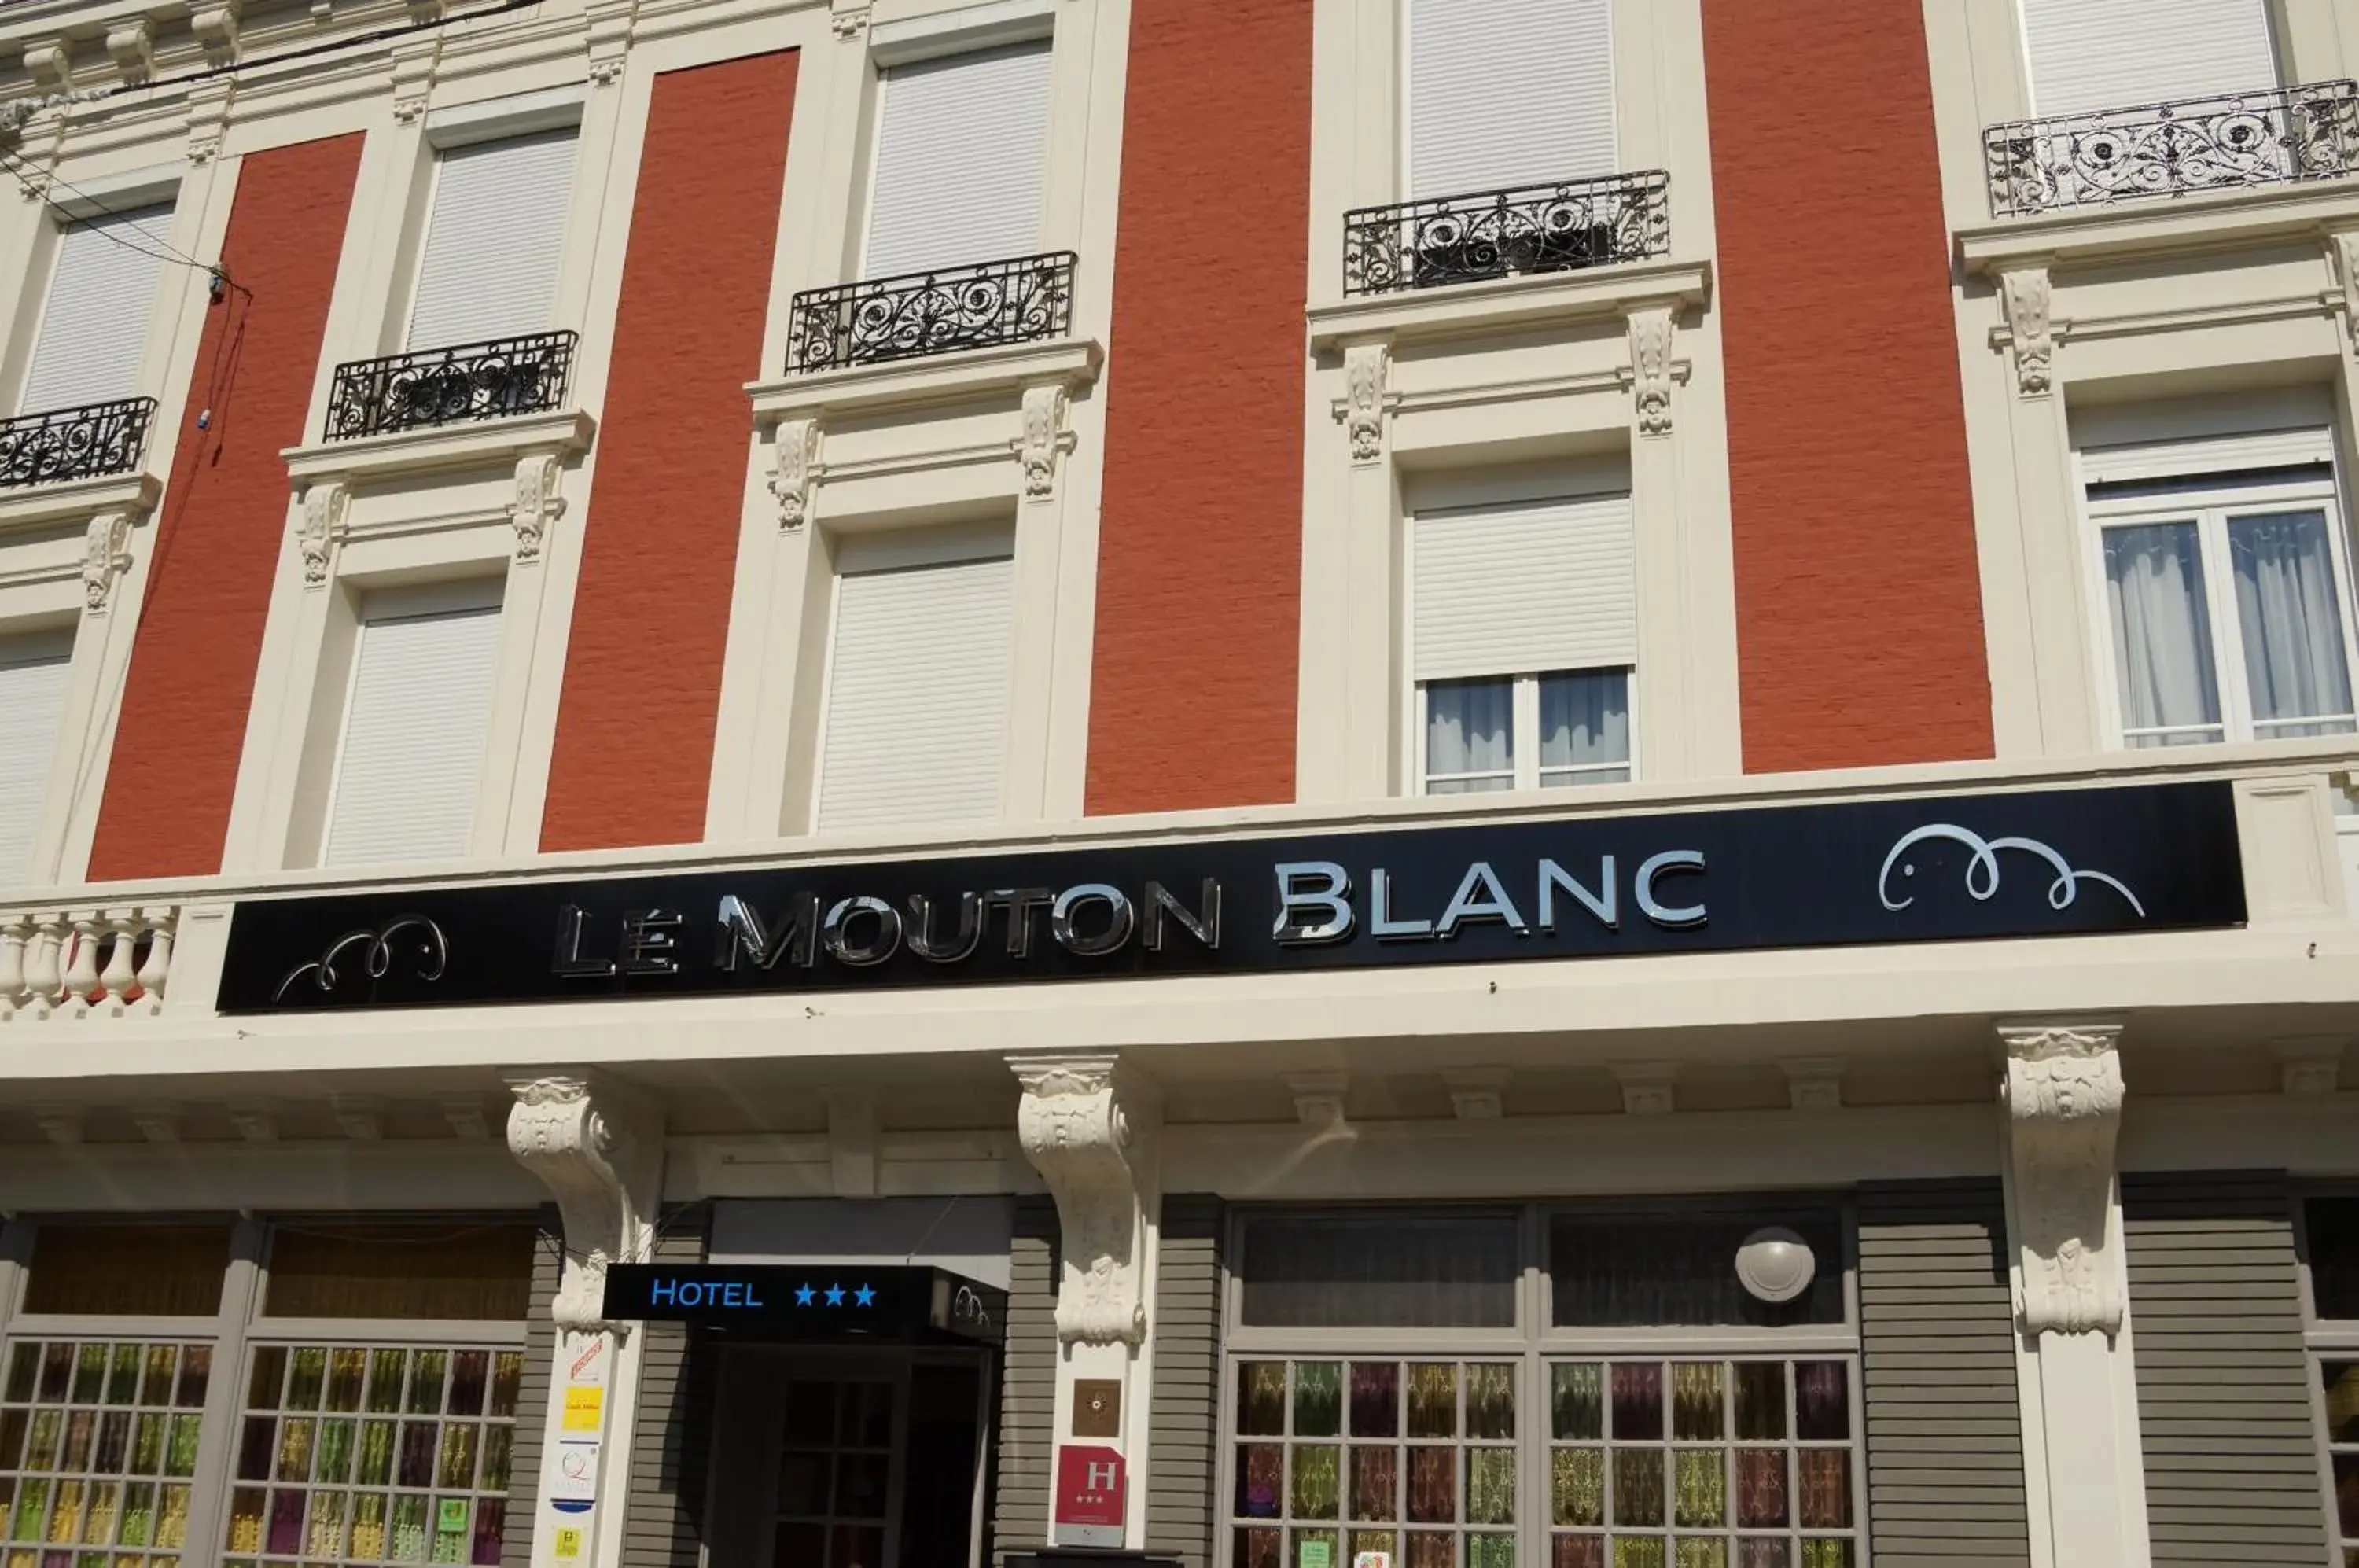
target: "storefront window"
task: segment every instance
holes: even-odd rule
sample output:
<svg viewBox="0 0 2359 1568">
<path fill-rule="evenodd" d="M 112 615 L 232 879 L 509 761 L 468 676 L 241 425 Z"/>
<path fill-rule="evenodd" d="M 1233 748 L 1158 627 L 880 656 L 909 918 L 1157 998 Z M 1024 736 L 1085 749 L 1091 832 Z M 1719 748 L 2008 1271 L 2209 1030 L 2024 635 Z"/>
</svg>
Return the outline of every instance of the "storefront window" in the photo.
<svg viewBox="0 0 2359 1568">
<path fill-rule="evenodd" d="M 11 1342 L 0 1399 L 0 1508 L 6 1520 L 5 1568 L 129 1568 L 144 1564 L 175 1565 L 185 1545 L 204 1401 L 213 1357 L 209 1345 L 160 1342 L 18 1338 Z"/>
<path fill-rule="evenodd" d="M 1857 1373 L 1843 1214 L 1830 1205 L 1775 1211 L 1694 1206 L 1641 1211 L 1389 1213 L 1246 1215 L 1240 1224 L 1227 1414 L 1227 1568 L 1854 1568 L 1864 1562 Z"/>
<path fill-rule="evenodd" d="M 521 1352 L 490 1347 L 413 1349 L 313 1344 L 255 1348 L 238 1442 L 225 1543 L 230 1562 L 296 1558 L 307 1563 L 498 1564 L 523 1357 Z"/>
<path fill-rule="evenodd" d="M 2347 1568 L 2359 1568 L 2359 1196 L 2315 1197 L 2304 1205 L 2306 1256 L 2310 1290 L 2309 1338 L 2319 1379 L 2321 1410 L 2332 1494 L 2332 1510 L 2340 1542 L 2338 1562 Z"/>
</svg>

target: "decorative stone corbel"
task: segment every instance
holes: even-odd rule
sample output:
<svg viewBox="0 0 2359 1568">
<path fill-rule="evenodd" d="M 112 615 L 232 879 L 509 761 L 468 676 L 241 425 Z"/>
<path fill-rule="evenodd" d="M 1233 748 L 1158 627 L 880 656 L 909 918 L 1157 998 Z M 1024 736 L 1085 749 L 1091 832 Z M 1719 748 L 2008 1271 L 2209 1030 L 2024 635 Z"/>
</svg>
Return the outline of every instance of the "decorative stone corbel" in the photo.
<svg viewBox="0 0 2359 1568">
<path fill-rule="evenodd" d="M 71 44 L 68 38 L 58 37 L 25 47 L 21 58 L 23 68 L 43 92 L 61 94 L 69 92 L 71 84 Z"/>
<path fill-rule="evenodd" d="M 635 25 L 636 6 L 634 0 L 594 0 L 586 9 L 588 79 L 593 85 L 611 86 L 621 79 L 625 67 Z"/>
<path fill-rule="evenodd" d="M 137 16 L 110 27 L 105 36 L 105 45 L 125 84 L 133 85 L 146 82 L 153 72 L 153 29 L 151 22 L 146 16 Z"/>
<path fill-rule="evenodd" d="M 806 418 L 783 420 L 777 427 L 774 439 L 774 462 L 768 486 L 777 505 L 778 523 L 782 532 L 798 530 L 810 520 L 820 470 L 819 456 L 821 428 L 817 419 Z"/>
<path fill-rule="evenodd" d="M 393 105 L 393 114 L 397 124 L 408 125 L 416 123 L 423 117 L 429 105 L 429 94 L 422 93 L 397 98 Z"/>
<path fill-rule="evenodd" d="M 1791 1107 L 1798 1110 L 1829 1110 L 1840 1108 L 1843 1103 L 1843 1082 L 1847 1062 L 1841 1057 L 1784 1060 L 1779 1064 L 1787 1078 Z"/>
<path fill-rule="evenodd" d="M 1625 1113 L 1633 1116 L 1669 1115 L 1676 1110 L 1675 1086 L 1679 1073 L 1679 1063 L 1659 1062 L 1615 1064 L 1612 1070 L 1621 1089 Z"/>
<path fill-rule="evenodd" d="M 871 5 L 864 0 L 834 0 L 831 20 L 833 32 L 840 39 L 852 40 L 862 35 L 869 25 Z"/>
<path fill-rule="evenodd" d="M 191 30 L 203 49 L 210 62 L 216 66 L 228 65 L 235 61 L 240 19 L 240 0 L 212 0 L 192 8 L 190 18 Z"/>
<path fill-rule="evenodd" d="M 1508 1076 L 1507 1069 L 1492 1067 L 1479 1067 L 1447 1071 L 1440 1074 L 1451 1099 L 1454 1116 L 1461 1120 L 1496 1120 L 1503 1116 L 1504 1091 Z"/>
<path fill-rule="evenodd" d="M 350 493 L 342 479 L 325 479 L 313 482 L 305 489 L 298 540 L 305 586 L 310 589 L 322 589 L 328 582 L 332 553 L 342 539 Z"/>
<path fill-rule="evenodd" d="M 1670 308 L 1636 310 L 1627 318 L 1631 360 L 1627 378 L 1633 393 L 1636 428 L 1642 438 L 1657 438 L 1669 436 L 1673 423 L 1672 403 L 1676 372 L 1674 361 L 1675 324 Z"/>
<path fill-rule="evenodd" d="M 2342 1036 L 2287 1038 L 2270 1042 L 2271 1051 L 2278 1064 L 2282 1093 L 2302 1098 L 2329 1096 L 2338 1093 L 2341 1066 L 2352 1042 Z"/>
<path fill-rule="evenodd" d="M 1142 1267 L 1147 1206 L 1154 1194 L 1147 1152 L 1149 1120 L 1136 1086 L 1119 1075 L 1113 1054 L 1008 1058 L 1025 1091 L 1017 1115 L 1020 1145 L 1055 1198 L 1060 1220 L 1063 1265 L 1056 1316 L 1060 1342 L 1141 1344 L 1147 1325 Z"/>
<path fill-rule="evenodd" d="M 2049 270 L 2045 266 L 2032 266 L 2002 272 L 2000 280 L 2008 336 L 2019 396 L 2027 398 L 2046 397 L 2052 391 L 2055 334 L 2051 313 L 2052 293 Z"/>
<path fill-rule="evenodd" d="M 94 515 L 87 528 L 82 571 L 87 612 L 102 615 L 107 607 L 114 585 L 131 563 L 128 544 L 133 518 L 128 512 L 113 509 Z"/>
<path fill-rule="evenodd" d="M 1022 395 L 1020 436 L 1012 444 L 1025 474 L 1025 493 L 1028 500 L 1040 501 L 1054 498 L 1063 456 L 1072 451 L 1078 439 L 1066 421 L 1071 399 L 1065 385 L 1054 383 L 1027 387 Z"/>
<path fill-rule="evenodd" d="M 1282 1079 L 1293 1101 L 1299 1122 L 1305 1126 L 1323 1129 L 1341 1129 L 1347 1122 L 1348 1074 L 1339 1072 L 1314 1072 L 1288 1074 Z"/>
<path fill-rule="evenodd" d="M 390 63 L 390 87 L 395 122 L 406 125 L 419 123 L 427 113 L 437 73 L 440 43 L 439 33 L 429 33 L 421 39 L 405 40 L 392 54 Z"/>
<path fill-rule="evenodd" d="M 1344 350 L 1345 394 L 1342 413 L 1346 427 L 1352 461 L 1360 466 L 1380 463 L 1384 457 L 1386 417 L 1397 400 L 1387 390 L 1391 345 L 1382 342 L 1350 345 Z"/>
<path fill-rule="evenodd" d="M 234 76 L 225 75 L 190 86 L 185 104 L 187 133 L 186 153 L 190 161 L 202 164 L 219 156 L 234 90 Z"/>
<path fill-rule="evenodd" d="M 564 467 L 559 455 L 538 452 L 520 458 L 516 468 L 515 492 L 509 514 L 516 537 L 516 560 L 518 564 L 533 564 L 540 560 L 549 529 L 565 515 L 568 503 L 558 492 Z"/>
<path fill-rule="evenodd" d="M 2021 1277 L 2017 1323 L 2025 1334 L 2102 1333 L 2110 1338 L 2120 1332 L 2125 1308 L 2109 1239 L 2115 1150 L 2124 1095 L 2118 1052 L 2120 1025 L 2001 1027 L 2006 1059 L 2002 1097 L 2008 1115 L 2008 1141 Z"/>
<path fill-rule="evenodd" d="M 603 1279 L 609 1264 L 633 1257 L 643 1244 L 653 1210 L 662 1155 L 661 1125 L 654 1110 L 611 1081 L 582 1075 L 550 1075 L 513 1082 L 516 1101 L 506 1126 L 508 1147 L 516 1159 L 549 1189 L 561 1214 L 566 1257 L 561 1285 L 551 1305 L 551 1317 L 561 1329 L 583 1333 L 624 1331 L 603 1317 Z"/>
</svg>

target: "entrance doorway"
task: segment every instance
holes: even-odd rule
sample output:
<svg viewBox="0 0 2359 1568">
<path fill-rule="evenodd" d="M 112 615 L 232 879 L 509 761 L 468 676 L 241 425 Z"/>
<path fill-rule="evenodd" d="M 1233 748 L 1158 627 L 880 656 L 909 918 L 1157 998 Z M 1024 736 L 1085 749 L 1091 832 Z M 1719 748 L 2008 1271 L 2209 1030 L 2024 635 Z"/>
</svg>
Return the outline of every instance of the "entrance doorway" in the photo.
<svg viewBox="0 0 2359 1568">
<path fill-rule="evenodd" d="M 987 1353 L 962 1349 L 898 1346 L 830 1347 L 734 1345 L 724 1348 L 712 1477 L 713 1568 L 978 1568 L 982 1559 L 990 1410 Z"/>
</svg>

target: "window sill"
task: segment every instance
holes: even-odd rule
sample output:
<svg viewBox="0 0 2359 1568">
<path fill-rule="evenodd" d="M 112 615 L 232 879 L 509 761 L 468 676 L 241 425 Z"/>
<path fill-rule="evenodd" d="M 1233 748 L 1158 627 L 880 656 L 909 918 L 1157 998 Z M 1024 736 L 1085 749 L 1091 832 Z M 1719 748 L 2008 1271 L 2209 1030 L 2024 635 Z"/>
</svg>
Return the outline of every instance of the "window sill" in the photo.
<svg viewBox="0 0 2359 1568">
<path fill-rule="evenodd" d="M 1502 278 L 1429 289 L 1312 304 L 1307 314 L 1313 350 L 1335 348 L 1354 341 L 1467 338 L 1532 324 L 1623 315 L 1647 309 L 1706 303 L 1712 294 L 1712 263 L 1699 259 L 1619 264 L 1583 270 Z"/>
<path fill-rule="evenodd" d="M 369 437 L 293 447 L 281 451 L 293 480 L 301 485 L 322 481 L 362 482 L 397 475 L 473 466 L 492 466 L 538 453 L 571 455 L 589 449 L 597 425 L 590 413 L 577 409 L 427 428 Z"/>
<path fill-rule="evenodd" d="M 87 518 L 107 512 L 145 513 L 153 509 L 162 488 L 162 480 L 151 472 L 137 468 L 130 472 L 0 491 L 0 531 Z"/>
<path fill-rule="evenodd" d="M 1043 385 L 1061 385 L 1070 389 L 1093 383 L 1103 361 L 1103 347 L 1093 338 L 1064 338 L 810 373 L 746 384 L 757 421 L 766 423 L 796 419 L 819 419 L 900 408 L 974 400 Z"/>
<path fill-rule="evenodd" d="M 1969 272 L 1994 274 L 2024 265 L 2077 263 L 2240 246 L 2289 238 L 2311 238 L 2337 227 L 2359 223 L 2359 179 L 2231 190 L 1982 223 L 1960 228 L 1955 234 L 1960 256 Z"/>
</svg>

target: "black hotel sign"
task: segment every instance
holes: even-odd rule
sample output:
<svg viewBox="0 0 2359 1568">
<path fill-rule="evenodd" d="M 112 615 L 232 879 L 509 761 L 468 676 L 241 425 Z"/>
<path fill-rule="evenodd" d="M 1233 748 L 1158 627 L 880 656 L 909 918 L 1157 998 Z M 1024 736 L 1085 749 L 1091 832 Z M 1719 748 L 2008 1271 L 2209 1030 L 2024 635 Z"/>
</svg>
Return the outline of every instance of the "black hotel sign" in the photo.
<svg viewBox="0 0 2359 1568">
<path fill-rule="evenodd" d="M 556 880 L 242 902 L 234 914 L 219 1003 L 224 1013 L 440 1006 L 1247 973 L 2222 928 L 2245 918 L 2232 786 L 2212 781 L 1396 829 L 962 856 Z"/>
</svg>

